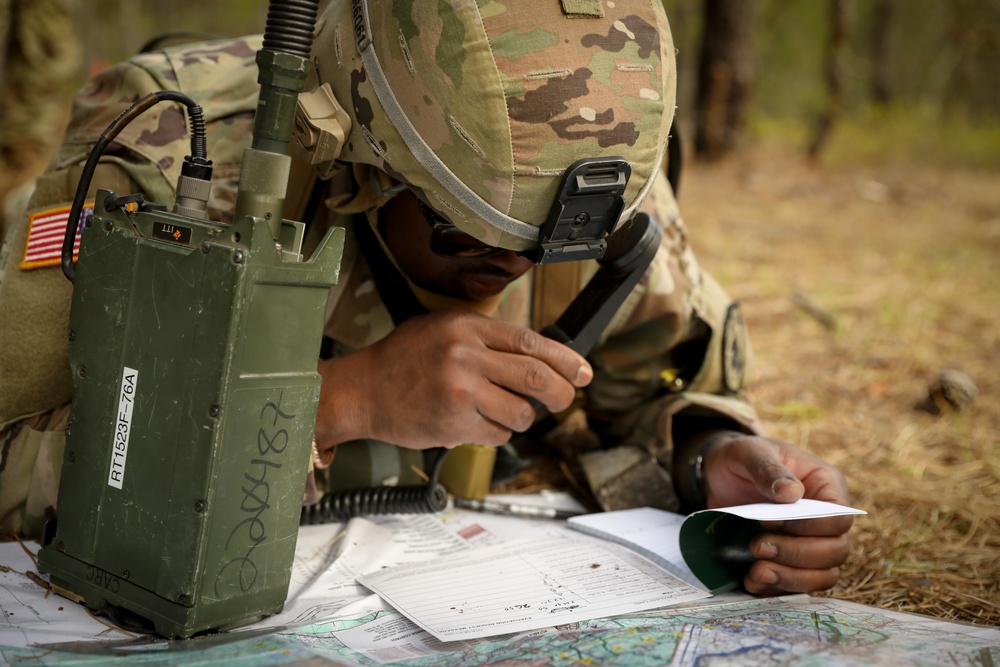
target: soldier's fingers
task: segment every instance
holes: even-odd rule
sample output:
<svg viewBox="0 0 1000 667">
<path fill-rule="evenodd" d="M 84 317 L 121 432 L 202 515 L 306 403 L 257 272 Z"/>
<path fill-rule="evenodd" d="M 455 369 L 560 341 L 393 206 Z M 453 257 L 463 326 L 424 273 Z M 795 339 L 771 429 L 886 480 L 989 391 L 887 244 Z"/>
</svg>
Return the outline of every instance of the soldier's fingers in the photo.
<svg viewBox="0 0 1000 667">
<path fill-rule="evenodd" d="M 744 586 L 748 592 L 758 595 L 778 595 L 784 593 L 807 593 L 832 588 L 837 582 L 840 575 L 840 568 L 814 569 L 798 569 L 768 561 L 758 561 L 752 565 L 750 571 L 744 578 Z"/>
<path fill-rule="evenodd" d="M 486 344 L 496 350 L 533 358 L 542 362 L 575 386 L 580 387 L 587 385 L 593 377 L 593 370 L 583 357 L 564 345 L 528 329 L 512 325 L 493 322 L 483 339 Z"/>
<path fill-rule="evenodd" d="M 534 399 L 546 406 L 551 412 L 558 412 L 568 408 L 575 396 L 575 387 L 564 377 L 540 360 L 515 354 L 505 353 L 492 355 L 489 359 L 483 361 L 483 370 L 486 378 L 495 384 L 508 389 L 517 395 Z M 534 411 L 527 402 L 523 401 L 521 420 L 517 422 L 501 421 L 515 430 L 524 430 L 530 426 L 534 419 Z"/>
<path fill-rule="evenodd" d="M 483 389 L 479 390 L 474 398 L 474 404 L 479 418 L 506 430 L 507 438 L 501 442 L 490 441 L 478 444 L 502 444 L 508 440 L 512 432 L 522 432 L 530 428 L 534 421 L 536 414 L 534 408 L 527 399 L 497 385 L 486 384 Z"/>
<path fill-rule="evenodd" d="M 852 525 L 854 516 L 842 516 L 795 520 L 768 522 L 761 524 L 767 529 L 795 536 L 837 536 L 847 533 Z"/>
<path fill-rule="evenodd" d="M 758 536 L 751 541 L 750 549 L 752 554 L 759 559 L 795 568 L 814 569 L 826 569 L 841 566 L 850 554 L 850 542 L 846 534 L 833 537 L 798 537 L 769 533 Z"/>
</svg>

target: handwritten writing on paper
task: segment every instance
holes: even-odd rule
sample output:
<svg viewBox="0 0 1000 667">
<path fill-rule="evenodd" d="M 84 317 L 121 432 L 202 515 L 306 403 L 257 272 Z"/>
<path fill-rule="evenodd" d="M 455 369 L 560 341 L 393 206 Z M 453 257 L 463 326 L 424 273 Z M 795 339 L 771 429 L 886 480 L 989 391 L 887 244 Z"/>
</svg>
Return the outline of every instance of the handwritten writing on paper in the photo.
<svg viewBox="0 0 1000 667">
<path fill-rule="evenodd" d="M 587 540 L 553 539 L 529 543 L 498 545 L 427 563 L 409 564 L 368 574 L 357 579 L 422 628 L 444 642 L 549 627 L 553 625 L 661 607 L 708 597 L 707 593 L 689 585 L 640 556 L 616 545 Z"/>
</svg>

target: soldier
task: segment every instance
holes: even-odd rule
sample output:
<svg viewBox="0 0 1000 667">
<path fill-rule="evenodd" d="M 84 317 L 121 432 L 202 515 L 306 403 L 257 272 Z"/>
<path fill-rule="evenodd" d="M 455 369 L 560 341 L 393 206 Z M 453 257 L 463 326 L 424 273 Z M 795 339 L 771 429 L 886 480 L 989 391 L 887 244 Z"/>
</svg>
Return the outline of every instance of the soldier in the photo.
<svg viewBox="0 0 1000 667">
<path fill-rule="evenodd" d="M 326 88 L 345 108 L 351 125 L 337 159 L 313 146 L 296 157 L 285 215 L 307 219 L 313 239 L 332 225 L 345 226 L 348 236 L 340 279 L 331 292 L 319 371 L 323 379 L 316 428 L 317 459 L 328 487 L 365 485 L 405 476 L 424 448 L 472 443 L 499 446 L 533 426 L 532 398 L 563 420 L 558 433 L 586 432 L 575 455 L 604 509 L 647 504 L 675 510 L 807 497 L 846 503 L 846 481 L 836 469 L 790 444 L 767 438 L 742 394 L 748 349 L 739 309 L 712 278 L 698 267 L 661 165 L 675 105 L 674 47 L 658 0 L 473 3 L 367 3 L 336 0 L 323 7 L 315 46 L 316 92 Z M 98 76 L 78 97 L 72 124 L 54 167 L 45 175 L 0 273 L 0 318 L 18 325 L 0 330 L 0 520 L 13 530 L 33 531 L 53 505 L 71 389 L 64 341 L 70 286 L 56 269 L 28 260 L 33 220 L 56 215 L 71 198 L 86 148 L 131 100 L 154 89 L 179 88 L 204 105 L 215 172 L 210 217 L 230 219 L 240 152 L 247 141 L 256 94 L 254 59 L 258 38 L 206 43 L 139 56 Z M 535 267 L 529 256 L 566 168 L 580 158 L 622 155 L 632 167 L 623 219 L 640 209 L 653 215 L 663 232 L 661 247 L 649 270 L 587 359 L 536 332 L 568 303 L 595 268 L 581 263 Z M 813 591 L 833 586 L 849 550 L 849 518 L 791 523 L 749 545 L 757 560 L 743 583 L 750 592 Z M 169 202 L 187 144 L 181 111 L 162 104 L 120 133 L 93 184 L 120 192 L 143 191 L 148 200 Z M 306 112 L 302 122 L 320 127 L 327 114 Z M 366 481 L 349 461 L 368 460 Z"/>
</svg>

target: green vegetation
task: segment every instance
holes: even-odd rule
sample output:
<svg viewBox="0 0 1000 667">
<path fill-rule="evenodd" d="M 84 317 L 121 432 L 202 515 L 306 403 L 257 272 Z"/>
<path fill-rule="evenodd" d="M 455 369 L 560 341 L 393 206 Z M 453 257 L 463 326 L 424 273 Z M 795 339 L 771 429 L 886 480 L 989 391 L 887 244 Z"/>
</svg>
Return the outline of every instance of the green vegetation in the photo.
<svg viewBox="0 0 1000 667">
<path fill-rule="evenodd" d="M 823 158 L 824 162 L 832 166 L 859 164 L 873 167 L 906 164 L 991 170 L 1000 169 L 1000 119 L 978 118 L 959 111 L 946 113 L 925 104 L 918 106 L 900 105 L 884 108 L 870 108 L 842 117 L 838 122 Z M 804 151 L 810 139 L 811 127 L 805 119 L 791 119 L 768 115 L 755 110 L 748 123 L 748 138 L 773 141 Z"/>
</svg>

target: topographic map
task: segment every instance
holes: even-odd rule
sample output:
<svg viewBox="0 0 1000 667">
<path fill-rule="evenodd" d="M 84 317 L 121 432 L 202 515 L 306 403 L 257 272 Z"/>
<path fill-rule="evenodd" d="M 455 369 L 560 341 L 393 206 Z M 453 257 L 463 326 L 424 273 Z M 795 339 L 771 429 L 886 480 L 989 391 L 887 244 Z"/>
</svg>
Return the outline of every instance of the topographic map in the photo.
<svg viewBox="0 0 1000 667">
<path fill-rule="evenodd" d="M 800 596 L 784 599 L 756 600 L 590 621 L 488 641 L 437 643 L 435 655 L 400 660 L 407 652 L 405 645 L 366 657 L 338 639 L 345 633 L 365 632 L 365 627 L 388 616 L 395 625 L 409 623 L 395 612 L 378 612 L 359 618 L 264 634 L 248 632 L 170 642 L 147 639 L 66 642 L 17 648 L 0 646 L 0 664 L 86 667 L 113 664 L 187 667 L 206 665 L 253 667 L 268 665 L 404 665 L 408 667 L 461 667 L 495 665 L 507 667 L 567 667 L 575 665 L 624 665 L 635 667 L 674 665 L 837 666 L 841 665 L 992 666 L 1000 663 L 1000 630 L 970 627 L 833 600 Z"/>
<path fill-rule="evenodd" d="M 438 655 L 387 663 L 417 667 L 441 667 L 483 665 L 525 666 L 624 665 L 639 667 L 729 665 L 912 665 L 991 666 L 1000 664 L 1000 631 L 978 629 L 834 600 L 798 596 L 789 599 L 755 600 L 576 623 L 547 631 L 502 638 L 452 650 L 449 644 L 440 644 Z M 315 627 L 297 639 L 322 655 L 350 664 L 373 665 L 373 661 L 359 661 L 356 652 L 330 646 L 328 633 L 349 630 L 350 622 Z M 353 626 L 363 627 L 367 619 L 357 619 Z M 388 652 L 380 658 L 393 660 Z"/>
</svg>

